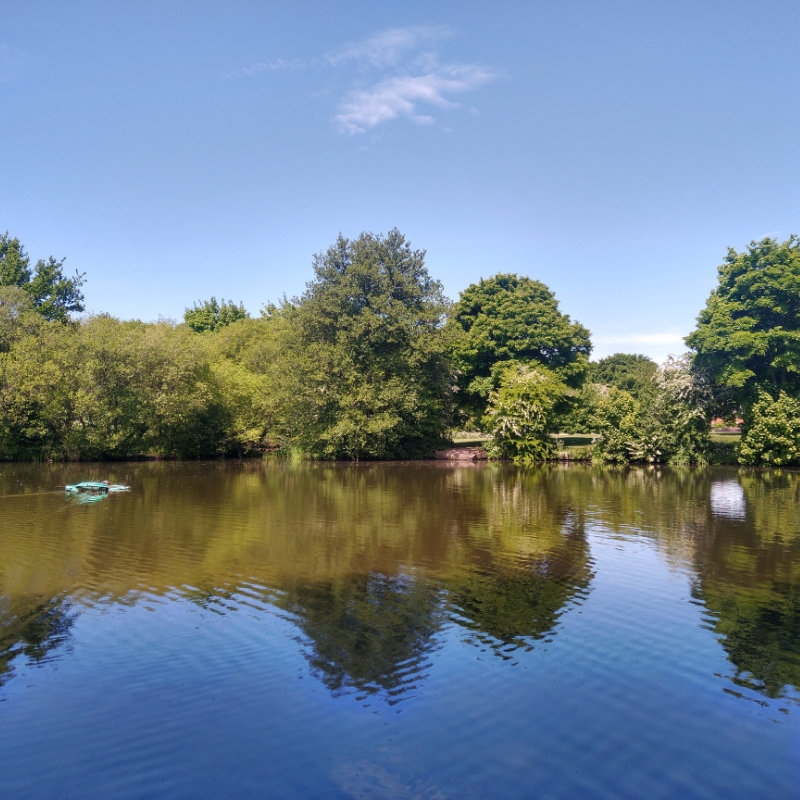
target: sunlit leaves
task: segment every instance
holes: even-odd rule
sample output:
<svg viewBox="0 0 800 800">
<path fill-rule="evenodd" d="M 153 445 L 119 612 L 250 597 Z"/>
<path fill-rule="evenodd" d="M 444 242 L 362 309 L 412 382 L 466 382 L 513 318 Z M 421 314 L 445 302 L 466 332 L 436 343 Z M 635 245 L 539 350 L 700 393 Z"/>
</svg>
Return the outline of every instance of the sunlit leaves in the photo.
<svg viewBox="0 0 800 800">
<path fill-rule="evenodd" d="M 499 385 L 500 371 L 510 362 L 542 366 L 554 372 L 569 386 L 579 386 L 585 376 L 591 347 L 588 330 L 560 312 L 554 294 L 541 282 L 512 274 L 499 274 L 470 286 L 464 291 L 454 309 L 450 324 L 455 365 L 459 371 L 459 404 L 466 414 L 479 419 L 486 407 L 489 391 Z"/>
<path fill-rule="evenodd" d="M 719 270 L 719 282 L 699 316 L 697 329 L 685 340 L 694 352 L 693 364 L 696 369 L 710 375 L 718 389 L 718 399 L 721 410 L 742 408 L 746 415 L 762 390 L 784 390 L 794 395 L 800 393 L 800 238 L 793 236 L 783 243 L 769 237 L 753 243 L 741 254 L 731 248 Z"/>
</svg>

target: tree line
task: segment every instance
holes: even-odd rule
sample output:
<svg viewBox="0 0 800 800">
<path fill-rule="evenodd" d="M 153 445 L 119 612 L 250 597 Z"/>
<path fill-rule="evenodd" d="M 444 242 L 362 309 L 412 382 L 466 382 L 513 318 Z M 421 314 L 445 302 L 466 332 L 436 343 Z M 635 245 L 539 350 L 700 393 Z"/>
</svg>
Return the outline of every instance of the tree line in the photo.
<svg viewBox="0 0 800 800">
<path fill-rule="evenodd" d="M 0 235 L 0 460 L 119 459 L 150 455 L 177 458 L 257 455 L 271 450 L 321 459 L 399 459 L 423 457 L 448 440 L 454 428 L 486 431 L 491 456 L 525 462 L 556 458 L 555 432 L 594 433 L 592 458 L 607 462 L 702 463 L 709 458 L 709 424 L 712 416 L 742 420 L 741 463 L 800 464 L 800 240 L 763 239 L 740 253 L 730 249 L 719 271 L 719 279 L 686 342 L 690 353 L 659 366 L 643 355 L 619 354 L 591 363 L 591 333 L 560 310 L 554 293 L 542 282 L 514 274 L 498 274 L 468 286 L 453 304 L 426 268 L 424 250 L 414 250 L 396 228 L 385 235 L 340 236 L 327 250 L 313 257 L 313 278 L 300 297 L 265 306 L 257 318 L 230 300 L 212 298 L 186 309 L 183 323 L 123 321 L 104 314 L 74 319 L 83 309 L 84 274 L 64 275 L 64 259 L 31 262 L 19 240 Z"/>
</svg>

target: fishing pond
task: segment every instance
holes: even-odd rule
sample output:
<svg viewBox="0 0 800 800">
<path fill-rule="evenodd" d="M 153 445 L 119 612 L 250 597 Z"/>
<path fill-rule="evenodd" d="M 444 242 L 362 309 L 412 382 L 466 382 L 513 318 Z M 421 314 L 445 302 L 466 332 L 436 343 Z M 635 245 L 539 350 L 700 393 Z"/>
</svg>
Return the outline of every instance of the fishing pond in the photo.
<svg viewBox="0 0 800 800">
<path fill-rule="evenodd" d="M 398 463 L 328 464 L 258 460 L 220 462 L 0 465 L 0 798 L 21 798 L 728 798 L 797 798 L 800 777 L 800 472 L 710 468 L 701 470 L 605 469 L 566 464 L 524 469 L 502 464 Z M 128 492 L 69 496 L 62 487 L 87 479 L 131 486 Z"/>
</svg>

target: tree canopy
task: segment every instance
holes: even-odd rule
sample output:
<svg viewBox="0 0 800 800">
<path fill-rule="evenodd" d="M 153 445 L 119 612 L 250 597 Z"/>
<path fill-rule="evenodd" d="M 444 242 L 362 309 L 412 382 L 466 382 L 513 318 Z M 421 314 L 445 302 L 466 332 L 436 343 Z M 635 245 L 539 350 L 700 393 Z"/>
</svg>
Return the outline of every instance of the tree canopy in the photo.
<svg viewBox="0 0 800 800">
<path fill-rule="evenodd" d="M 287 398 L 286 437 L 303 451 L 324 458 L 378 458 L 414 456 L 431 450 L 444 434 L 450 421 L 451 375 L 441 330 L 447 306 L 439 282 L 431 278 L 424 264 L 424 251 L 412 249 L 396 228 L 386 236 L 363 233 L 354 241 L 341 236 L 327 251 L 314 257 L 314 278 L 301 298 L 279 311 L 287 316 L 289 333 L 285 353 Z"/>
<path fill-rule="evenodd" d="M 66 322 L 71 312 L 80 312 L 84 310 L 84 296 L 80 290 L 86 276 L 77 272 L 71 277 L 64 276 L 63 269 L 65 259 L 57 260 L 51 255 L 45 260 L 40 258 L 32 268 L 29 257 L 18 238 L 11 238 L 7 232 L 0 235 L 0 287 L 18 287 L 30 298 L 33 310 L 47 319 Z"/>
<path fill-rule="evenodd" d="M 774 398 L 781 389 L 796 397 L 800 391 L 800 238 L 792 235 L 786 242 L 779 242 L 771 237 L 752 243 L 741 253 L 731 248 L 718 270 L 718 285 L 711 293 L 704 308 L 699 315 L 697 327 L 685 341 L 693 352 L 693 367 L 708 374 L 715 386 L 719 405 L 734 410 L 741 407 L 747 416 L 760 391 L 768 391 Z"/>
<path fill-rule="evenodd" d="M 543 366 L 554 373 L 569 386 L 580 386 L 585 376 L 591 347 L 589 331 L 560 312 L 553 292 L 540 281 L 514 274 L 498 274 L 469 286 L 461 295 L 452 314 L 451 327 L 455 365 L 459 371 L 460 407 L 474 417 L 480 417 L 485 410 L 490 390 L 497 388 L 504 363 L 512 362 Z"/>
</svg>

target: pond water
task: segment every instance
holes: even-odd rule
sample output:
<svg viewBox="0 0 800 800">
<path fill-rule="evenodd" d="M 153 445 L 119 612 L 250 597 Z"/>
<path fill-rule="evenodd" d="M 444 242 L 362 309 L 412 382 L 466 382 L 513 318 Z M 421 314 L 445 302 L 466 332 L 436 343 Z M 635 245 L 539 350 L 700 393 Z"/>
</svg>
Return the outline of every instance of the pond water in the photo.
<svg viewBox="0 0 800 800">
<path fill-rule="evenodd" d="M 577 465 L 529 469 L 432 463 L 331 465 L 252 461 L 89 465 L 0 465 L 0 798 L 413 798 L 797 798 L 800 791 L 800 476 L 794 472 L 600 470 Z M 131 492 L 83 502 L 57 488 L 86 478 L 131 484 Z"/>
</svg>

